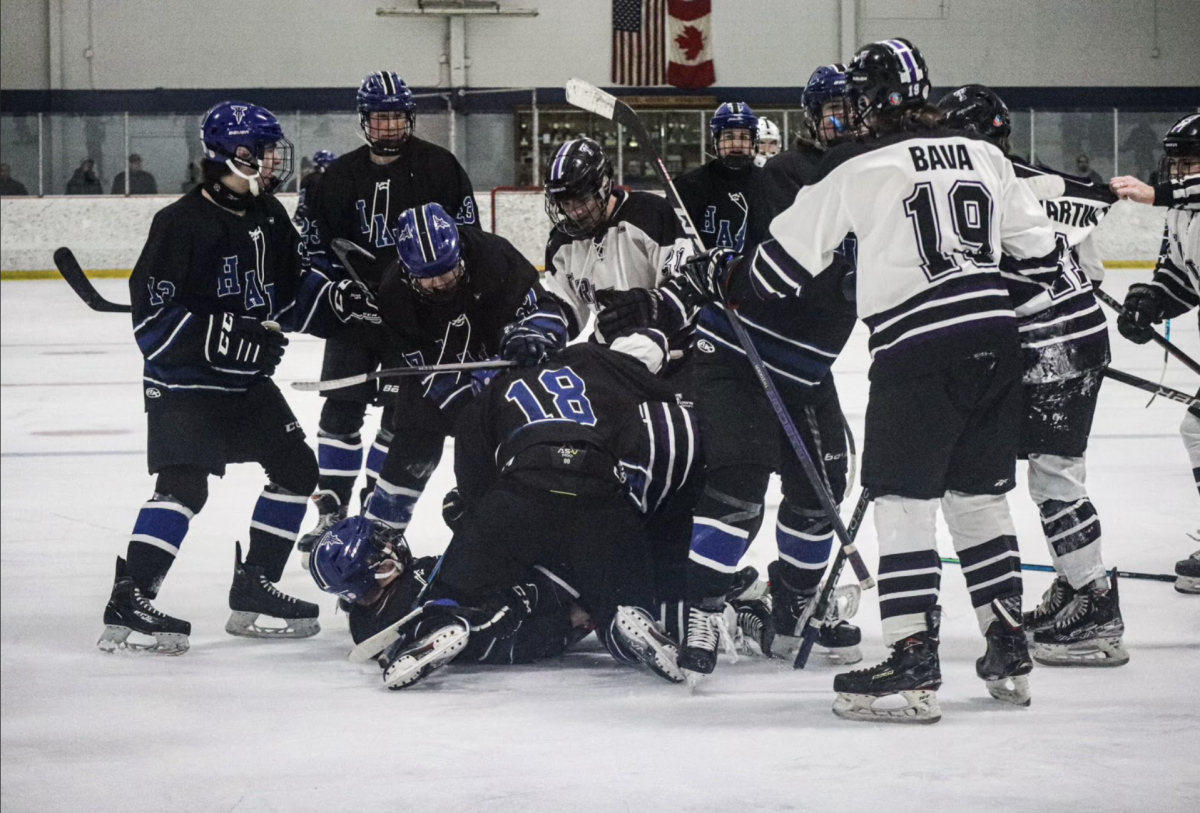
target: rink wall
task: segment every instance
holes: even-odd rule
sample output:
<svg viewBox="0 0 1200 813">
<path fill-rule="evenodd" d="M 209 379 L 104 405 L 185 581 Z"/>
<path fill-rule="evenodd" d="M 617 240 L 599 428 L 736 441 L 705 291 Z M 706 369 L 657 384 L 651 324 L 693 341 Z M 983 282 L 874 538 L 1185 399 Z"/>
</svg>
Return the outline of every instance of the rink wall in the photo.
<svg viewBox="0 0 1200 813">
<path fill-rule="evenodd" d="M 132 268 L 148 232 L 154 213 L 174 199 L 171 195 L 137 197 L 57 197 L 0 199 L 0 270 L 4 279 L 57 277 L 52 260 L 54 250 L 63 245 L 71 247 L 83 267 L 99 276 L 123 276 Z M 1122 202 L 1116 205 L 1096 233 L 1099 251 L 1109 267 L 1150 267 L 1158 255 L 1166 210 Z M 539 269 L 544 262 L 544 246 L 549 227 L 540 195 L 499 192 L 497 196 L 478 194 L 480 221 L 485 230 L 492 230 L 494 199 L 496 206 L 496 231 L 510 239 Z M 297 195 L 279 196 L 290 214 L 295 210 Z"/>
</svg>

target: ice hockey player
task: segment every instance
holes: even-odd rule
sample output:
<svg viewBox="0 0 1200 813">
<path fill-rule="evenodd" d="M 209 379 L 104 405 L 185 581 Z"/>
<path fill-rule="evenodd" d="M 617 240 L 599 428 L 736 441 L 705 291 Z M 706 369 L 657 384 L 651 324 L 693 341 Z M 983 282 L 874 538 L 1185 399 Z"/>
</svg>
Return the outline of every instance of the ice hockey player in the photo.
<svg viewBox="0 0 1200 813">
<path fill-rule="evenodd" d="M 378 306 L 402 364 L 413 366 L 505 359 L 524 365 L 539 364 L 565 346 L 567 318 L 559 302 L 541 288 L 535 268 L 503 237 L 456 225 L 454 219 L 436 202 L 402 212 L 392 226 L 400 269 L 386 274 L 378 293 Z M 407 527 L 416 502 L 441 458 L 445 440 L 450 436 L 459 413 L 489 378 L 491 372 L 472 374 L 450 372 L 390 379 L 388 397 L 394 400 L 389 428 L 398 442 L 390 448 L 366 509 L 366 516 L 400 532 Z"/>
<path fill-rule="evenodd" d="M 755 165 L 760 167 L 765 165 L 768 160 L 778 155 L 782 150 L 782 140 L 779 128 L 772 120 L 764 117 L 759 119 L 758 140 L 754 161 Z"/>
<path fill-rule="evenodd" d="M 747 273 L 760 296 L 781 298 L 798 295 L 828 268 L 848 231 L 858 239 L 857 309 L 870 330 L 872 359 L 862 483 L 873 492 L 880 549 L 879 582 L 884 639 L 894 653 L 879 667 L 837 675 L 835 713 L 848 719 L 929 723 L 941 718 L 935 693 L 942 683 L 938 655 L 940 565 L 934 532 L 939 503 L 960 557 L 987 650 L 975 666 L 994 697 L 1019 704 L 1029 703 L 1027 675 L 1032 666 L 1022 626 L 1020 560 L 1005 493 L 1013 488 L 1021 411 L 1021 359 L 1016 318 L 997 265 L 1001 251 L 1019 260 L 1041 258 L 1045 267 L 1057 268 L 1060 253 L 1051 222 L 998 148 L 977 137 L 938 129 L 940 113 L 926 101 L 930 82 L 923 57 L 907 40 L 895 39 L 866 45 L 848 68 L 853 128 L 864 128 L 863 143 L 839 146 L 822 165 L 821 180 L 800 190 L 794 205 L 772 222 L 771 239 L 759 247 L 752 264 L 740 265 L 718 255 L 688 264 L 689 279 L 718 299 L 729 290 L 729 274 Z M 901 694 L 907 704 L 900 709 L 877 700 Z M 896 200 L 893 210 L 880 211 L 880 200 Z"/>
<path fill-rule="evenodd" d="M 322 180 L 327 169 L 337 158 L 337 154 L 329 150 L 319 150 L 313 154 L 312 161 L 313 170 L 304 178 L 301 184 L 301 194 L 305 193 L 308 189 Z"/>
<path fill-rule="evenodd" d="M 1183 116 L 1163 137 L 1164 152 L 1159 171 L 1160 189 L 1174 190 L 1170 195 L 1155 193 L 1153 201 L 1158 206 L 1163 198 L 1170 201 L 1160 255 L 1151 283 L 1130 286 L 1117 323 L 1120 334 L 1139 345 L 1150 341 L 1153 326 L 1166 318 L 1178 317 L 1200 305 L 1200 197 L 1200 113 Z M 1200 491 L 1200 410 L 1190 406 L 1179 429 L 1192 466 L 1196 488 Z M 1176 590 L 1183 593 L 1200 593 L 1200 550 L 1176 564 Z M 1119 183 L 1130 179 L 1113 180 L 1113 187 L 1119 196 L 1126 190 Z"/>
<path fill-rule="evenodd" d="M 1104 315 L 1093 293 L 1092 282 L 1103 280 L 1103 268 L 1091 234 L 1117 198 L 1108 188 L 1036 167 L 1010 156 L 1017 176 L 1034 193 L 1071 249 L 1061 269 L 1030 277 L 1019 273 L 1019 264 L 1006 256 L 1000 265 L 1017 313 L 1024 362 L 1023 385 L 1025 403 L 1019 456 L 1029 462 L 1029 493 L 1038 507 L 1051 556 L 1058 574 L 1038 607 L 1024 615 L 1025 632 L 1032 637 L 1032 658 L 1047 665 L 1120 666 L 1130 658 L 1121 641 L 1124 629 L 1115 578 L 1107 576 L 1101 553 L 1101 522 L 1086 490 L 1085 453 L 1105 368 L 1111 359 Z M 1011 127 L 1009 109 L 990 88 L 970 84 L 946 94 L 939 102 L 947 128 L 978 133 L 1009 154 Z"/>
<path fill-rule="evenodd" d="M 741 253 L 747 245 L 756 245 L 763 237 L 755 226 L 762 224 L 765 230 L 765 219 L 756 212 L 761 203 L 760 180 L 762 169 L 753 162 L 758 145 L 759 119 L 748 105 L 738 102 L 720 104 L 710 121 L 710 145 L 715 157 L 707 163 L 676 178 L 675 187 L 706 249 L 725 248 Z"/>
<path fill-rule="evenodd" d="M 317 606 L 276 590 L 317 478 L 317 463 L 289 406 L 271 378 L 287 343 L 279 328 L 329 336 L 354 323 L 380 321 L 366 291 L 351 280 L 335 284 L 301 265 L 298 236 L 283 206 L 272 195 L 291 175 L 291 148 L 274 114 L 255 104 L 225 101 L 207 112 L 200 126 L 205 152 L 202 184 L 157 213 L 130 282 L 135 337 L 144 356 L 144 393 L 148 424 L 148 468 L 157 478 L 153 496 L 139 511 L 125 559 L 117 559 L 116 579 L 104 616 L 106 627 L 98 645 L 104 651 L 129 648 L 176 655 L 187 650 L 191 624 L 162 613 L 151 604 L 186 535 L 191 518 L 205 506 L 209 475 L 222 476 L 228 463 L 258 462 L 269 476 L 251 517 L 248 553 L 243 561 L 238 542 L 227 633 L 255 637 L 308 637 L 319 631 Z M 284 627 L 258 626 L 260 614 L 284 620 Z M 151 646 L 128 641 L 134 632 L 156 638 Z"/>
<path fill-rule="evenodd" d="M 380 71 L 367 75 L 356 92 L 359 122 L 365 145 L 338 158 L 328 167 L 319 187 L 306 197 L 305 215 L 310 222 L 306 243 L 311 263 L 333 280 L 345 279 L 348 274 L 330 248 L 335 237 L 349 240 L 379 258 L 375 263 L 359 261 L 357 270 L 368 285 L 376 288 L 385 269 L 395 263 L 394 239 L 389 230 L 400 212 L 434 201 L 463 225 L 478 226 L 477 208 L 468 176 L 451 152 L 415 136 L 416 104 L 408 87 L 394 71 Z M 391 441 L 389 410 L 379 388 L 374 383 L 328 391 L 320 419 L 318 436 L 319 490 L 314 499 L 320 515 L 315 529 L 301 538 L 299 548 L 306 552 L 325 528 L 345 515 L 364 458 L 361 432 L 367 405 L 380 402 L 386 404 L 378 432 L 366 456 L 366 486 L 361 492 L 363 499 L 371 493 Z M 337 340 L 327 341 L 321 375 L 323 379 L 347 377 L 402 363 L 390 349 L 388 331 L 378 331 L 354 344 Z"/>
<path fill-rule="evenodd" d="M 682 369 L 693 338 L 695 312 L 682 304 L 676 284 L 666 283 L 663 268 L 676 252 L 689 255 L 693 249 L 671 205 L 654 193 L 615 188 L 610 160 L 596 141 L 581 137 L 564 143 L 549 164 L 545 186 L 547 212 L 554 224 L 546 250 L 546 288 L 568 304 L 569 334 L 573 339 L 586 328 L 591 314 L 598 310 L 598 339 L 605 341 L 645 328 L 658 329 L 668 336 L 675 359 L 668 363 L 667 375 L 673 377 Z"/>
</svg>

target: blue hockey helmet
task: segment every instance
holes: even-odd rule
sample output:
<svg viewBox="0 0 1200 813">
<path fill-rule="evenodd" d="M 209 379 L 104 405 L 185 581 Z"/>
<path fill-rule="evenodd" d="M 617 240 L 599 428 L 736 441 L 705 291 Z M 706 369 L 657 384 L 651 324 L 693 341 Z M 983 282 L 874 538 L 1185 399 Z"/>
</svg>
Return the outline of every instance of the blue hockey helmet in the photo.
<svg viewBox="0 0 1200 813">
<path fill-rule="evenodd" d="M 373 153 L 383 156 L 399 155 L 405 142 L 415 129 L 415 117 L 416 103 L 410 90 L 398 74 L 392 71 L 379 71 L 366 75 L 357 92 L 357 106 L 362 133 Z M 376 116 L 372 122 L 372 114 L 381 114 Z"/>
<path fill-rule="evenodd" d="M 329 150 L 319 150 L 312 156 L 312 162 L 314 166 L 320 169 L 324 169 L 336 160 L 339 155 Z"/>
<path fill-rule="evenodd" d="M 409 276 L 410 283 L 422 295 L 436 299 L 449 297 L 465 273 L 461 259 L 460 236 L 455 222 L 437 202 L 405 210 L 397 219 L 394 232 L 400 263 Z M 448 273 L 454 276 L 443 279 Z"/>
<path fill-rule="evenodd" d="M 405 570 L 411 561 L 411 554 L 401 532 L 378 526 L 365 516 L 356 516 L 338 522 L 325 531 L 314 546 L 310 555 L 310 572 L 320 589 L 352 602 L 361 600 L 371 592 L 379 579 Z"/>
<path fill-rule="evenodd" d="M 848 98 L 849 88 L 845 66 L 836 63 L 818 67 L 810 77 L 802 95 L 802 104 L 806 113 L 810 136 L 820 144 L 830 146 L 852 136 L 854 131 L 850 124 L 851 118 Z"/>
<path fill-rule="evenodd" d="M 740 102 L 726 102 L 719 106 L 710 120 L 711 143 L 714 154 L 731 168 L 741 168 L 750 165 L 756 150 L 759 134 L 759 119 L 748 104 Z M 722 133 L 733 130 L 743 130 L 748 132 L 750 140 L 749 150 L 746 154 L 739 153 L 725 154 L 722 149 Z"/>
<path fill-rule="evenodd" d="M 229 101 L 216 104 L 204 116 L 201 123 L 201 140 L 205 149 L 204 161 L 222 165 L 251 183 L 251 194 L 257 195 L 261 191 L 271 192 L 279 188 L 291 177 L 293 170 L 293 145 L 285 138 L 279 120 L 266 108 L 252 103 Z"/>
</svg>

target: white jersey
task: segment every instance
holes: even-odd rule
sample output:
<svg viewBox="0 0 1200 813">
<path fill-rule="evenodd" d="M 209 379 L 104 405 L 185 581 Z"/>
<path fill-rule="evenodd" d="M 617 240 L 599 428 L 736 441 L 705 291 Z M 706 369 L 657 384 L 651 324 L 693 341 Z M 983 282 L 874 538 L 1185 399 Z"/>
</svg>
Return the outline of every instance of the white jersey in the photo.
<svg viewBox="0 0 1200 813">
<path fill-rule="evenodd" d="M 1168 318 L 1174 318 L 1200 305 L 1200 211 L 1184 208 L 1172 208 L 1167 213 L 1163 244 L 1151 285 L 1166 293 L 1164 300 L 1166 304 L 1164 315 Z"/>
<path fill-rule="evenodd" d="M 779 297 L 798 294 L 805 282 L 831 266 L 835 252 L 850 231 L 857 235 L 857 293 L 858 314 L 871 330 L 870 347 L 875 366 L 873 370 L 939 366 L 982 350 L 1007 345 L 1015 349 L 1016 319 L 999 267 L 1001 252 L 1022 259 L 1039 259 L 1038 271 L 1057 267 L 1059 247 L 1051 223 L 1033 193 L 1018 180 L 1009 161 L 996 146 L 974 136 L 937 131 L 898 134 L 867 143 L 842 145 L 832 150 L 822 163 L 820 180 L 801 189 L 792 205 L 770 223 L 771 238 L 757 251 L 750 275 L 760 295 Z"/>
</svg>

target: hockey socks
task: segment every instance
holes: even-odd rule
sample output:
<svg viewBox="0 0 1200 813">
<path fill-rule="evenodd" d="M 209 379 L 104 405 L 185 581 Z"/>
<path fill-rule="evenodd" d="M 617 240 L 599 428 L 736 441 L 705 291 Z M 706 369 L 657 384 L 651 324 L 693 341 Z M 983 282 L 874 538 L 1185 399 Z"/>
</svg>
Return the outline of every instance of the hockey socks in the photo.
<svg viewBox="0 0 1200 813">
<path fill-rule="evenodd" d="M 992 603 L 993 599 L 1021 594 L 1023 585 L 1016 536 L 1004 495 L 972 495 L 948 491 L 942 500 L 943 513 L 962 565 L 962 569 L 981 630 L 985 634 L 996 617 Z M 1014 611 L 1016 619 L 1021 617 L 1019 603 Z"/>
<path fill-rule="evenodd" d="M 245 565 L 260 568 L 270 582 L 276 582 L 281 578 L 285 564 L 294 544 L 307 508 L 308 497 L 292 494 L 273 484 L 269 484 L 263 490 L 256 504 L 250 523 L 250 545 Z"/>
<path fill-rule="evenodd" d="M 320 431 L 318 435 L 318 443 L 319 489 L 331 491 L 337 495 L 340 505 L 348 505 L 355 482 L 363 465 L 363 443 L 359 433 L 337 435 Z"/>
<path fill-rule="evenodd" d="M 1095 508 L 1087 496 L 1070 503 L 1055 500 L 1048 500 L 1038 505 L 1044 531 L 1057 572 L 1066 578 L 1072 587 L 1078 590 L 1098 579 L 1105 579 L 1105 571 L 1101 555 L 1101 525 Z"/>
<path fill-rule="evenodd" d="M 875 522 L 879 538 L 880 562 L 877 576 L 884 642 L 889 645 L 927 629 L 926 614 L 937 604 L 940 589 L 941 563 L 936 548 L 936 524 L 937 500 L 919 500 L 886 495 L 875 500 Z"/>
<path fill-rule="evenodd" d="M 789 587 L 798 592 L 815 591 L 823 575 L 833 545 L 833 534 L 832 525 L 822 511 L 791 508 L 785 500 L 779 511 L 776 527 L 776 536 L 780 560 L 790 565 L 788 576 Z"/>
<path fill-rule="evenodd" d="M 365 516 L 373 521 L 381 523 L 393 529 L 402 531 L 406 529 L 411 519 L 416 502 L 421 495 L 421 491 L 393 484 L 383 479 L 379 479 L 369 500 Z"/>
<path fill-rule="evenodd" d="M 387 457 L 393 437 L 392 433 L 381 429 L 372 444 L 367 455 L 366 464 L 366 486 L 363 492 L 362 503 L 364 510 L 368 499 L 373 492 Z"/>
<path fill-rule="evenodd" d="M 151 599 L 155 597 L 166 574 L 171 566 L 188 531 L 193 512 L 170 496 L 156 494 L 140 510 L 129 542 L 125 572 L 144 595 Z"/>
</svg>

